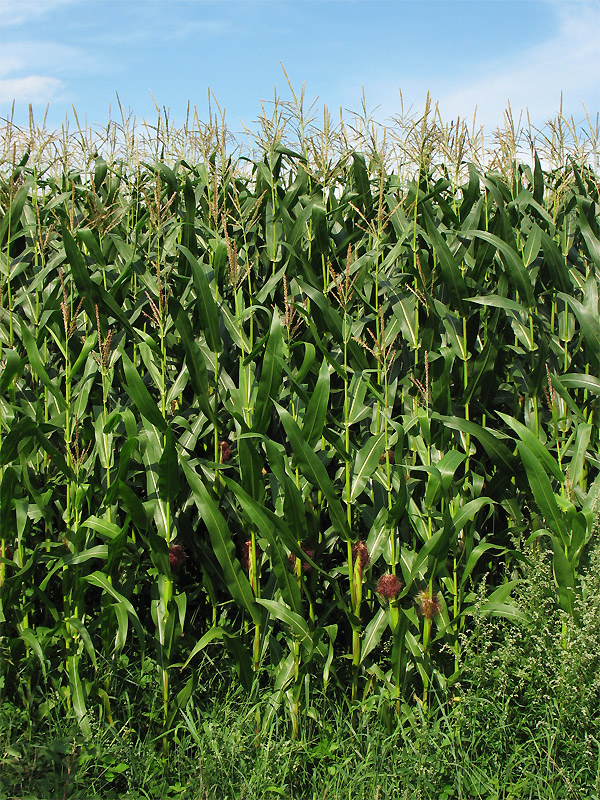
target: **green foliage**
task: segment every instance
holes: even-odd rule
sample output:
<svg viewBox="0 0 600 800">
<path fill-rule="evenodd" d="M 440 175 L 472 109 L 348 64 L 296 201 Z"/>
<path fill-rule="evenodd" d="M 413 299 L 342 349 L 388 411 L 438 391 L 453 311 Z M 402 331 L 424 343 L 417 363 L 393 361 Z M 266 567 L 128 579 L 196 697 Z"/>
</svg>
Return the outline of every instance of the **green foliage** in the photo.
<svg viewBox="0 0 600 800">
<path fill-rule="evenodd" d="M 274 137 L 250 163 L 234 163 L 221 146 L 199 163 L 111 162 L 95 156 L 93 169 L 46 172 L 37 164 L 3 164 L 0 185 L 0 551 L 1 697 L 37 698 L 39 687 L 52 687 L 88 739 L 99 719 L 112 723 L 119 658 L 153 659 L 160 682 L 163 749 L 167 752 L 169 727 L 193 698 L 200 654 L 218 654 L 250 693 L 260 680 L 272 693 L 257 726 L 267 731 L 280 704 L 288 711 L 294 738 L 314 692 L 350 693 L 353 700 L 372 696 L 428 718 L 437 695 L 461 681 L 470 632 L 481 617 L 503 617 L 527 630 L 529 609 L 510 574 L 537 548 L 551 547 L 553 591 L 570 625 L 582 625 L 580 577 L 598 516 L 599 474 L 598 358 L 599 276 L 598 183 L 592 169 L 572 163 L 545 173 L 513 162 L 509 175 L 468 165 L 464 184 L 457 164 L 453 181 L 422 154 L 414 176 L 393 174 L 375 152 L 348 152 L 335 169 L 285 147 Z M 384 574 L 400 579 L 392 596 L 377 588 Z"/>
</svg>

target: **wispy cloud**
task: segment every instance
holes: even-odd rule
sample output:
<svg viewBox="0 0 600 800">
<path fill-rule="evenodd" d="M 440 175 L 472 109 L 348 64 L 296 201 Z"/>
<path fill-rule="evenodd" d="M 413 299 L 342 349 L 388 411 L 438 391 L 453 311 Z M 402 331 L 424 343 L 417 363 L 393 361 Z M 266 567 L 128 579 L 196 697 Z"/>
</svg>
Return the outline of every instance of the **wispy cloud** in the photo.
<svg viewBox="0 0 600 800">
<path fill-rule="evenodd" d="M 3 42 L 0 60 L 0 103 L 5 107 L 14 101 L 18 104 L 54 103 L 65 99 L 68 107 L 72 101 L 68 96 L 71 76 L 90 74 L 98 69 L 98 59 L 82 46 L 73 46 L 52 41 L 21 40 L 17 41 Z"/>
<path fill-rule="evenodd" d="M 510 103 L 515 119 L 527 109 L 533 125 L 541 125 L 558 113 L 562 93 L 567 113 L 584 114 L 582 103 L 586 104 L 587 111 L 594 116 L 600 108 L 600 50 L 598 46 L 598 32 L 600 28 L 600 4 L 585 2 L 556 3 L 548 1 L 542 4 L 553 13 L 553 31 L 545 40 L 517 49 L 502 59 L 495 58 L 478 65 L 477 69 L 465 74 L 465 65 L 459 60 L 457 70 L 448 69 L 446 76 L 428 84 L 425 80 L 409 75 L 405 81 L 401 75 L 393 83 L 389 77 L 365 85 L 369 104 L 380 106 L 376 115 L 381 120 L 398 114 L 399 106 L 398 88 L 402 89 L 404 99 L 416 109 L 422 106 L 428 90 L 439 104 L 442 120 L 461 118 L 469 120 L 477 108 L 477 123 L 489 130 L 503 124 L 503 113 Z"/>
<path fill-rule="evenodd" d="M 1 26 L 4 27 L 29 23 L 34 18 L 55 11 L 58 7 L 76 3 L 79 0 L 0 0 L 0 12 Z"/>
<path fill-rule="evenodd" d="M 530 48 L 511 63 L 494 62 L 474 80 L 454 89 L 446 89 L 439 98 L 441 112 L 468 114 L 478 107 L 478 117 L 483 123 L 494 124 L 509 101 L 515 113 L 528 109 L 531 120 L 541 124 L 557 112 L 562 94 L 570 109 L 583 113 L 582 102 L 594 103 L 595 107 L 587 109 L 592 113 L 600 109 L 600 51 L 598 47 L 598 32 L 600 28 L 600 7 L 581 4 L 570 4 L 558 8 L 557 29 L 552 37 Z"/>
<path fill-rule="evenodd" d="M 96 57 L 88 52 L 82 47 L 69 45 L 50 41 L 20 40 L 3 44 L 0 62 L 0 77 L 12 76 L 17 77 L 19 73 L 32 71 L 39 72 L 45 72 L 50 71 L 58 75 L 71 75 L 75 69 L 79 71 L 88 70 L 96 64 Z"/>
<path fill-rule="evenodd" d="M 63 86 L 62 81 L 53 77 L 37 75 L 29 75 L 22 78 L 0 79 L 0 103 L 4 104 L 17 103 L 47 103 L 54 99 Z"/>
</svg>

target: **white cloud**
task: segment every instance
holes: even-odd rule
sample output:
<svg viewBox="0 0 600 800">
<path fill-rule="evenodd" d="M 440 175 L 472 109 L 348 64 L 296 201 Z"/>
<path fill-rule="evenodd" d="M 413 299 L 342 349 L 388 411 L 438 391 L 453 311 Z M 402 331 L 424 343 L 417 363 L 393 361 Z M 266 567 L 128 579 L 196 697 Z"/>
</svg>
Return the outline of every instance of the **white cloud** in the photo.
<svg viewBox="0 0 600 800">
<path fill-rule="evenodd" d="M 32 18 L 54 11 L 60 6 L 72 4 L 79 0 L 0 0 L 0 12 L 1 26 L 19 25 L 25 23 L 29 23 Z"/>
<path fill-rule="evenodd" d="M 475 80 L 444 92 L 439 96 L 441 114 L 472 113 L 477 104 L 479 121 L 489 124 L 501 122 L 501 111 L 507 107 L 509 99 L 514 113 L 528 109 L 531 119 L 540 124 L 557 113 L 562 94 L 569 107 L 583 113 L 581 102 L 595 103 L 595 107 L 587 108 L 591 114 L 600 109 L 600 51 L 598 47 L 598 32 L 600 28 L 600 7 L 572 6 L 561 8 L 558 18 L 558 30 L 550 39 L 533 46 L 526 52 L 519 55 L 514 64 L 492 64 Z"/>
<path fill-rule="evenodd" d="M 56 101 L 66 88 L 69 75 L 76 69 L 80 72 L 93 65 L 91 57 L 78 47 L 43 41 L 17 41 L 2 44 L 0 56 L 0 104 L 5 106 L 13 101 L 24 104 Z"/>
<path fill-rule="evenodd" d="M 80 72 L 94 64 L 96 60 L 81 48 L 49 41 L 30 41 L 22 40 L 3 44 L 0 59 L 0 76 L 4 77 L 26 71 L 50 71 L 60 74 L 71 74 L 75 68 Z"/>
<path fill-rule="evenodd" d="M 600 110 L 600 49 L 597 44 L 600 27 L 600 5 L 594 2 L 555 2 L 548 0 L 543 4 L 553 9 L 554 27 L 552 35 L 545 40 L 509 54 L 502 60 L 495 59 L 479 65 L 474 73 L 455 72 L 449 67 L 447 76 L 429 84 L 419 78 L 399 76 L 393 83 L 387 75 L 384 84 L 380 81 L 364 85 L 369 106 L 380 105 L 375 115 L 380 121 L 398 115 L 400 105 L 398 91 L 400 87 L 406 104 L 416 109 L 422 108 L 428 90 L 434 102 L 438 102 L 442 120 L 448 122 L 458 116 L 470 122 L 477 107 L 477 125 L 483 125 L 488 132 L 498 126 L 503 126 L 503 113 L 510 103 L 516 123 L 521 112 L 528 110 L 533 125 L 540 126 L 558 114 L 562 91 L 565 113 L 584 117 L 583 102 L 592 117 Z"/>
<path fill-rule="evenodd" d="M 34 75 L 29 75 L 22 78 L 4 79 L 0 79 L 0 103 L 10 104 L 14 101 L 18 103 L 45 103 L 50 102 L 62 87 L 62 82 L 55 78 L 46 76 Z"/>
</svg>

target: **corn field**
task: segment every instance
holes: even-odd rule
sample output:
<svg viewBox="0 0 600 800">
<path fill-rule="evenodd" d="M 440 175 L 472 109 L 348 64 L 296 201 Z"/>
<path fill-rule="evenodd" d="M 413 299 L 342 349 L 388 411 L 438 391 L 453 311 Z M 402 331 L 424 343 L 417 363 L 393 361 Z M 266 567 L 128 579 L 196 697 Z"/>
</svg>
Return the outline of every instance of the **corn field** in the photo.
<svg viewBox="0 0 600 800">
<path fill-rule="evenodd" d="M 574 614 L 577 579 L 600 514 L 600 235 L 598 174 L 577 151 L 544 168 L 536 151 L 530 165 L 517 162 L 510 147 L 490 166 L 465 151 L 466 138 L 428 140 L 430 127 L 413 126 L 416 158 L 395 171 L 365 125 L 361 149 L 337 146 L 300 127 L 295 148 L 285 141 L 276 114 L 250 157 L 235 159 L 226 152 L 224 129 L 203 141 L 203 159 L 104 156 L 90 148 L 84 160 L 53 156 L 5 129 L 0 181 L 0 692 L 39 707 L 57 701 L 73 711 L 85 736 L 98 719 L 113 722 L 121 660 L 153 661 L 164 734 L 198 688 L 209 657 L 227 664 L 249 693 L 259 684 L 272 690 L 271 715 L 284 705 L 294 736 L 313 692 L 339 692 L 356 701 L 376 694 L 401 716 L 428 709 L 434 689 L 450 690 L 461 675 L 461 640 L 477 615 L 499 615 L 525 626 L 529 615 L 510 598 L 529 550 L 551 549 L 558 602 L 566 614 Z"/>
</svg>

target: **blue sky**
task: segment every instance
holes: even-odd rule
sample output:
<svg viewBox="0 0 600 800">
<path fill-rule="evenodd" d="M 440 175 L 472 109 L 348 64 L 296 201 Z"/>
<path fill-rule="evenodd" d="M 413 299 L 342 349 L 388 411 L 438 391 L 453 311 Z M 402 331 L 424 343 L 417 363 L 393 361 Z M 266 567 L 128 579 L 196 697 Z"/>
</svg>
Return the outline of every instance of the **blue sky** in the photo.
<svg viewBox="0 0 600 800">
<path fill-rule="evenodd" d="M 281 67 L 282 62 L 297 93 L 305 82 L 307 107 L 315 100 L 318 119 L 325 103 L 335 121 L 343 113 L 360 110 L 363 86 L 367 106 L 382 123 L 400 113 L 400 88 L 406 109 L 421 110 L 428 90 L 445 120 L 474 115 L 489 130 L 501 123 L 508 98 L 515 113 L 526 107 L 537 126 L 556 114 L 563 91 L 563 111 L 583 119 L 583 102 L 593 118 L 600 109 L 600 1 L 571 0 L 267 0 L 0 0 L 0 117 L 7 117 L 15 100 L 15 121 L 25 123 L 30 102 L 38 121 L 49 102 L 48 126 L 59 126 L 72 107 L 92 125 L 107 123 L 109 104 L 118 117 L 116 92 L 125 110 L 140 118 L 155 119 L 154 102 L 169 109 L 172 122 L 183 120 L 188 101 L 197 106 L 200 119 L 206 122 L 208 88 L 226 111 L 227 126 L 235 133 L 253 125 L 264 101 L 268 110 L 275 86 L 282 100 L 292 98 Z"/>
</svg>

